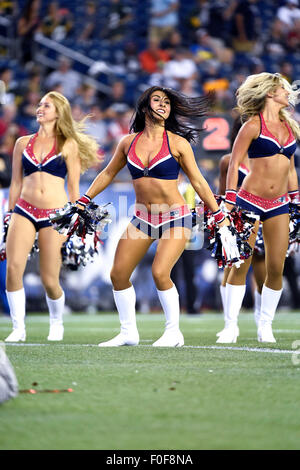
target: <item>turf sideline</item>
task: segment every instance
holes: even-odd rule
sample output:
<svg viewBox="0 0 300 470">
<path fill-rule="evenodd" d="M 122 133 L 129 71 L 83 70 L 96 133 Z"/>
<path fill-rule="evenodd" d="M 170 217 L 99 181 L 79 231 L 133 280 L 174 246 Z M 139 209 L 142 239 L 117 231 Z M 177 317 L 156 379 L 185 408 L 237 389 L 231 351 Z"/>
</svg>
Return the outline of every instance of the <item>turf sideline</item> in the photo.
<svg viewBox="0 0 300 470">
<path fill-rule="evenodd" d="M 255 352 L 264 353 L 287 354 L 295 354 L 300 355 L 300 351 L 295 349 L 296 350 L 286 350 L 267 348 L 258 348 L 244 347 L 222 346 L 200 346 L 186 345 L 181 348 L 188 349 L 204 349 L 227 350 L 238 351 Z M 36 346 L 41 347 L 45 346 L 53 347 L 54 345 L 49 343 L 4 343 L 6 347 L 12 346 L 27 347 L 32 347 Z M 98 347 L 98 344 L 77 344 L 55 343 L 55 347 L 56 346 L 71 347 Z M 139 344 L 141 345 L 135 346 L 138 348 L 143 347 L 148 348 L 152 348 L 152 345 Z"/>
</svg>

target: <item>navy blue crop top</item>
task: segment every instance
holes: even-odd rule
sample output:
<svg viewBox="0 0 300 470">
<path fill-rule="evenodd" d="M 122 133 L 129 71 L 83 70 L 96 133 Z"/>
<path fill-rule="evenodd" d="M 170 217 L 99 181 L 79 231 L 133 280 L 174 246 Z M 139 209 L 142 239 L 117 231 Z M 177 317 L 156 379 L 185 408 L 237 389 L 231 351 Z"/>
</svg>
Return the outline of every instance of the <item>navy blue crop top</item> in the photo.
<svg viewBox="0 0 300 470">
<path fill-rule="evenodd" d="M 127 160 L 127 165 L 133 180 L 143 177 L 150 177 L 160 179 L 165 179 L 170 180 L 178 178 L 180 168 L 179 164 L 173 156 L 170 150 L 168 136 L 166 131 L 164 131 L 162 147 L 156 156 L 149 162 L 147 167 L 145 167 L 137 155 L 135 150 L 136 144 L 143 132 L 137 134 L 131 143 L 128 151 Z"/>
<path fill-rule="evenodd" d="M 40 163 L 36 158 L 33 151 L 34 143 L 38 135 L 37 132 L 29 141 L 26 147 L 23 152 L 22 156 L 22 160 L 23 172 L 24 176 L 28 176 L 33 173 L 39 171 L 46 172 L 54 176 L 60 177 L 64 179 L 67 173 L 67 168 L 65 160 L 60 153 L 56 155 L 56 140 L 54 143 L 53 147 L 47 156 Z"/>
<path fill-rule="evenodd" d="M 254 158 L 269 157 L 277 154 L 281 154 L 285 156 L 289 159 L 292 157 L 296 150 L 297 146 L 296 140 L 289 125 L 285 121 L 285 124 L 289 132 L 288 138 L 285 144 L 283 145 L 280 144 L 275 136 L 268 130 L 263 117 L 262 113 L 259 114 L 260 118 L 261 128 L 258 138 L 253 140 L 250 145 L 248 151 L 248 158 Z"/>
</svg>

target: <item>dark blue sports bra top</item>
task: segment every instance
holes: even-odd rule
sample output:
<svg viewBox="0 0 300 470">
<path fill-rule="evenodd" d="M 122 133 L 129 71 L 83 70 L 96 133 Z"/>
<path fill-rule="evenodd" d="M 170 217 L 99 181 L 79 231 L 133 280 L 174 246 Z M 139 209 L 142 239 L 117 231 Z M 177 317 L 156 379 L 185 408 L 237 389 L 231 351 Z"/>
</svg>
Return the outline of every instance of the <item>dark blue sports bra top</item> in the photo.
<svg viewBox="0 0 300 470">
<path fill-rule="evenodd" d="M 261 126 L 260 134 L 257 139 L 254 139 L 251 143 L 248 150 L 248 158 L 254 158 L 269 157 L 277 154 L 281 154 L 285 156 L 289 159 L 292 157 L 296 150 L 297 146 L 296 140 L 289 125 L 285 121 L 285 124 L 289 132 L 288 138 L 285 144 L 283 145 L 280 144 L 275 136 L 268 130 L 263 117 L 262 113 L 259 113 Z"/>
<path fill-rule="evenodd" d="M 33 173 L 39 171 L 46 172 L 54 176 L 60 177 L 64 179 L 67 173 L 67 168 L 65 160 L 60 153 L 56 155 L 56 140 L 54 143 L 53 147 L 47 156 L 40 163 L 36 158 L 33 151 L 34 143 L 38 135 L 37 133 L 33 136 L 32 136 L 23 152 L 22 156 L 22 160 L 23 172 L 24 176 L 28 176 Z"/>
<path fill-rule="evenodd" d="M 169 146 L 169 142 L 167 132 L 164 131 L 162 147 L 156 156 L 152 158 L 147 167 L 145 167 L 137 155 L 135 150 L 136 144 L 143 132 L 138 133 L 131 142 L 128 152 L 127 159 L 127 165 L 133 180 L 143 177 L 149 177 L 168 180 L 177 179 L 179 174 L 180 166 L 172 154 Z"/>
</svg>

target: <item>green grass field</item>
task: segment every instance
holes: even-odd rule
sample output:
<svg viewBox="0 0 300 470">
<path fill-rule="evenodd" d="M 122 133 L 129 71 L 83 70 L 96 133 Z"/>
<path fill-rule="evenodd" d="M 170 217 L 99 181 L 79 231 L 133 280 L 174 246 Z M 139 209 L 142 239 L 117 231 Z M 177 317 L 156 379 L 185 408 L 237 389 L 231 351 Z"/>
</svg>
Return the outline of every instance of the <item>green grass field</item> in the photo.
<svg viewBox="0 0 300 470">
<path fill-rule="evenodd" d="M 141 341 L 138 347 L 97 348 L 99 342 L 110 338 L 120 330 L 117 314 L 82 315 L 78 314 L 65 316 L 65 337 L 63 343 L 49 343 L 46 339 L 48 332 L 48 315 L 30 314 L 27 319 L 27 343 L 6 345 L 6 352 L 16 372 L 20 389 L 74 389 L 73 393 L 47 393 L 27 394 L 21 393 L 15 398 L 0 405 L 0 450 L 55 450 L 89 450 L 114 449 L 118 450 L 255 449 L 300 449 L 300 408 L 299 404 L 300 372 L 300 313 L 278 313 L 274 325 L 274 333 L 277 338 L 277 344 L 258 344 L 252 314 L 242 313 L 239 320 L 240 334 L 237 344 L 217 345 L 215 333 L 223 326 L 222 315 L 209 313 L 193 319 L 182 314 L 181 327 L 185 337 L 185 346 L 181 348 L 154 348 L 150 345 L 162 334 L 164 322 L 162 314 L 137 315 Z M 10 333 L 10 320 L 2 316 L 0 320 L 0 341 Z"/>
</svg>

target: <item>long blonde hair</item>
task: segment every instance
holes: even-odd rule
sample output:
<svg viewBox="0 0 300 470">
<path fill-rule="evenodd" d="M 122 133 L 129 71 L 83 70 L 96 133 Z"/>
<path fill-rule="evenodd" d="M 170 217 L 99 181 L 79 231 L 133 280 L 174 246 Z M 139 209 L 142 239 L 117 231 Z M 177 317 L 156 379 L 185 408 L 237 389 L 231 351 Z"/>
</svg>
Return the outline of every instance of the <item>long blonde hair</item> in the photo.
<svg viewBox="0 0 300 470">
<path fill-rule="evenodd" d="M 283 86 L 289 93 L 289 101 L 292 106 L 298 101 L 299 90 L 295 90 L 285 78 L 281 74 L 277 73 L 273 74 L 265 72 L 262 73 L 250 75 L 238 89 L 236 93 L 237 101 L 237 108 L 243 120 L 247 120 L 263 111 L 266 103 L 267 94 L 276 90 L 279 86 Z M 290 111 L 286 108 L 282 108 L 279 113 L 280 120 L 287 122 L 296 138 L 300 139 L 300 127 L 297 121 L 293 119 Z"/>
<path fill-rule="evenodd" d="M 84 123 L 88 116 L 79 122 L 75 121 L 72 116 L 71 107 L 67 98 L 57 91 L 50 91 L 45 96 L 49 97 L 54 102 L 58 117 L 55 130 L 57 138 L 58 151 L 61 151 L 64 144 L 67 139 L 70 138 L 74 139 L 78 145 L 79 156 L 81 164 L 81 173 L 83 173 L 89 168 L 99 162 L 98 154 L 99 146 L 95 139 L 86 133 Z"/>
</svg>

